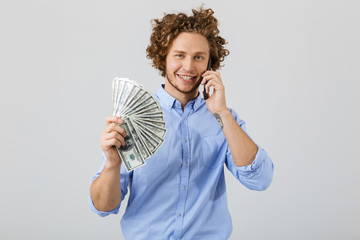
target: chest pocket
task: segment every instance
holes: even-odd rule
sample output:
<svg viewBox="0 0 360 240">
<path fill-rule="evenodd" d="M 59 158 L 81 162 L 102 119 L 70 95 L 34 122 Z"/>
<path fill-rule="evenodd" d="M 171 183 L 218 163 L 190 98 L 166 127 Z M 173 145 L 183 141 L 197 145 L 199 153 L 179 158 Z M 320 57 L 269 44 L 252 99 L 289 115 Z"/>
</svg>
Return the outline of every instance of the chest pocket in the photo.
<svg viewBox="0 0 360 240">
<path fill-rule="evenodd" d="M 220 134 L 211 136 L 207 136 L 202 138 L 202 161 L 204 165 L 205 166 L 212 169 L 216 168 L 224 164 L 226 155 L 227 143 L 223 133 Z"/>
</svg>

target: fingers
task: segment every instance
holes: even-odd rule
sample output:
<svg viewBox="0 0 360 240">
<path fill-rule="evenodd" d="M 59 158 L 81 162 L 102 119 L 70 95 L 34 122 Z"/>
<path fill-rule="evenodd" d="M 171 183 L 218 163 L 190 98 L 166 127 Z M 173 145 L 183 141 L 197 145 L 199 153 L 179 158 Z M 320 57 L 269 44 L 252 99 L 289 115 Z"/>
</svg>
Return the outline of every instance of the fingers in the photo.
<svg viewBox="0 0 360 240">
<path fill-rule="evenodd" d="M 104 135 L 104 140 L 107 140 L 116 139 L 121 142 L 121 145 L 124 145 L 125 143 L 125 137 L 118 133 L 119 132 L 114 131 L 109 133 L 108 133 Z"/>
<path fill-rule="evenodd" d="M 106 118 L 106 125 L 108 125 L 112 123 L 116 123 L 121 124 L 123 123 L 123 120 L 120 118 L 116 116 L 109 116 L 107 117 Z"/>
<path fill-rule="evenodd" d="M 107 125 L 104 131 L 102 132 L 100 140 L 103 150 L 105 150 L 113 147 L 114 146 L 118 148 L 125 145 L 125 138 L 127 134 L 126 133 L 125 129 L 118 125 L 123 123 L 123 120 L 118 117 L 114 116 L 110 116 L 106 118 L 106 123 Z"/>
<path fill-rule="evenodd" d="M 207 71 L 202 75 L 203 79 L 201 83 L 202 85 L 207 84 L 207 83 L 209 80 L 213 80 L 222 84 L 222 82 L 221 77 L 219 72 L 209 71 Z"/>
<path fill-rule="evenodd" d="M 205 86 L 204 85 L 206 93 L 209 94 L 210 92 L 210 87 L 213 86 L 213 80 L 209 80 L 209 82 L 208 80 Z"/>
<path fill-rule="evenodd" d="M 114 146 L 115 146 L 118 148 L 125 145 L 125 137 L 118 133 L 117 131 L 107 132 L 104 130 L 102 134 L 100 139 L 101 145 L 104 150 L 108 149 Z"/>
<path fill-rule="evenodd" d="M 124 137 L 126 137 L 126 133 L 125 129 L 118 125 L 119 124 L 114 123 L 110 123 L 109 126 L 108 124 L 104 131 L 107 133 L 110 133 L 114 131 L 119 133 L 120 134 Z"/>
<path fill-rule="evenodd" d="M 104 151 L 108 149 L 113 147 L 114 145 L 116 148 L 120 148 L 122 145 L 122 144 L 118 139 L 112 138 L 114 139 L 104 140 L 101 142 L 101 145 Z"/>
<path fill-rule="evenodd" d="M 201 84 L 203 84 L 205 88 L 206 93 L 209 93 L 210 89 L 210 87 L 214 87 L 214 90 L 219 90 L 224 87 L 223 86 L 221 79 L 219 76 L 220 75 L 210 74 L 206 74 L 203 79 Z"/>
</svg>

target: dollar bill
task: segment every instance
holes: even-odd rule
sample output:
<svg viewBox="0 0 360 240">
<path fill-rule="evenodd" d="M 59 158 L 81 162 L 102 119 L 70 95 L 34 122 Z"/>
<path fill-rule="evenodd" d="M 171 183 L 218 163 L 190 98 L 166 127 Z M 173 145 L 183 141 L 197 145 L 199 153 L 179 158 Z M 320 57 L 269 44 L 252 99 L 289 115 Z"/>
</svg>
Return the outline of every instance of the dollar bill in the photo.
<svg viewBox="0 0 360 240">
<path fill-rule="evenodd" d="M 137 140 L 129 128 L 127 120 L 125 119 L 123 124 L 119 125 L 126 131 L 127 135 L 125 139 L 126 145 L 119 148 L 117 148 L 117 150 L 127 170 L 127 171 L 131 171 L 145 164 L 147 164 L 146 163 L 138 147 Z"/>
<path fill-rule="evenodd" d="M 139 133 L 136 126 L 135 128 L 134 125 L 132 123 L 130 118 L 127 118 L 128 125 L 129 129 L 135 140 L 137 146 L 144 160 L 148 158 L 151 154 L 151 150 L 150 152 L 146 145 L 143 138 Z"/>
<path fill-rule="evenodd" d="M 133 109 L 137 108 L 138 105 L 148 97 L 147 94 L 147 92 L 140 88 L 137 88 L 138 90 L 132 98 L 130 102 L 124 107 L 124 115 L 129 115 L 129 111 L 131 111 Z"/>
<path fill-rule="evenodd" d="M 133 114 L 132 116 L 140 117 L 144 117 L 144 118 L 148 117 L 152 118 L 150 117 L 161 117 L 162 119 L 163 120 L 164 120 L 163 115 L 162 109 L 161 111 L 159 111 L 153 110 L 155 111 L 140 113 L 142 114 Z"/>
<path fill-rule="evenodd" d="M 123 106 L 119 104 L 123 91 L 125 83 L 125 81 L 116 81 L 115 84 L 115 86 L 117 90 L 115 92 L 115 98 L 114 107 L 114 111 L 113 115 L 118 116 L 118 112 L 120 111 Z"/>
<path fill-rule="evenodd" d="M 156 135 L 151 134 L 149 131 L 147 131 L 140 126 L 138 124 L 138 128 L 142 135 L 145 139 L 148 146 L 151 151 L 153 155 L 162 144 L 164 140 L 163 138 L 159 137 Z"/>
<path fill-rule="evenodd" d="M 154 118 L 148 117 L 144 117 L 141 115 L 136 115 L 131 117 L 133 118 L 131 119 L 135 119 L 139 121 L 147 121 L 151 123 L 155 124 L 162 127 L 165 127 L 166 123 L 165 121 L 161 120 L 161 118 L 152 117 Z"/>
<path fill-rule="evenodd" d="M 119 148 L 118 149 L 119 154 L 127 170 L 131 171 L 146 164 L 146 160 L 158 150 L 165 140 L 166 128 L 165 129 L 166 124 L 163 112 L 157 99 L 153 96 L 140 85 L 134 81 L 127 78 L 114 78 L 112 85 L 113 115 L 123 118 L 124 122 L 121 126 L 125 129 L 127 136 L 125 139 L 126 145 Z"/>
<path fill-rule="evenodd" d="M 166 133 L 166 128 L 150 124 L 146 122 L 142 122 L 135 119 L 132 121 L 136 123 L 138 128 L 140 128 L 145 131 L 149 133 L 150 134 L 159 141 L 163 140 Z"/>
<path fill-rule="evenodd" d="M 131 94 L 136 86 L 133 81 L 127 80 L 129 81 L 124 81 L 124 86 L 122 91 L 122 95 L 121 95 L 119 100 L 117 104 L 121 106 L 118 110 L 117 115 L 121 117 L 122 116 L 126 116 L 125 109 L 128 103 L 128 102 L 132 101 L 132 96 Z"/>
<path fill-rule="evenodd" d="M 128 111 L 133 108 L 133 106 L 136 102 L 137 101 L 135 97 L 137 96 L 141 96 L 141 94 L 139 93 L 143 92 L 141 88 L 138 88 L 135 84 L 134 86 L 131 92 L 130 91 L 130 96 L 126 102 L 125 101 L 124 106 L 122 111 L 122 115 L 126 116 Z"/>
<path fill-rule="evenodd" d="M 136 113 L 139 109 L 143 109 L 150 105 L 154 104 L 153 97 L 148 93 L 146 93 L 142 95 L 141 96 L 135 103 L 127 112 L 128 115 L 132 115 Z"/>
</svg>

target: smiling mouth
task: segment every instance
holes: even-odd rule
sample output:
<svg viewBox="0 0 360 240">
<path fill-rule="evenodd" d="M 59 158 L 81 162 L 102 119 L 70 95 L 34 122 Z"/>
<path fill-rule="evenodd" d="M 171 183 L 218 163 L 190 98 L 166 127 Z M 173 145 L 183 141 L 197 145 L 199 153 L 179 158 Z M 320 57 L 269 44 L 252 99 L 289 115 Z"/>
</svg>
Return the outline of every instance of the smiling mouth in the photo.
<svg viewBox="0 0 360 240">
<path fill-rule="evenodd" d="M 188 80 L 186 81 L 192 80 L 196 78 L 196 76 L 189 76 L 177 74 L 177 76 L 183 79 L 184 80 Z"/>
</svg>

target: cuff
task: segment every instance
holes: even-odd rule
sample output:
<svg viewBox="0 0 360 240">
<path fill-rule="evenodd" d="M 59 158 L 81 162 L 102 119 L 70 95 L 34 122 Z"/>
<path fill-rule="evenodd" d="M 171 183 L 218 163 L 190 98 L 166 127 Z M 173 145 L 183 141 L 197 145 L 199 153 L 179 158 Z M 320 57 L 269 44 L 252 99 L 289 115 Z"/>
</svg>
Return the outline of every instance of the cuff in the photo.
<svg viewBox="0 0 360 240">
<path fill-rule="evenodd" d="M 240 173 L 243 172 L 243 173 L 255 171 L 264 161 L 267 155 L 264 149 L 260 148 L 257 144 L 258 150 L 254 160 L 251 164 L 244 166 L 238 167 L 235 165 L 237 169 Z"/>
</svg>

